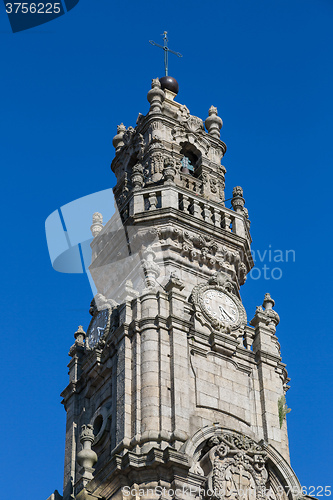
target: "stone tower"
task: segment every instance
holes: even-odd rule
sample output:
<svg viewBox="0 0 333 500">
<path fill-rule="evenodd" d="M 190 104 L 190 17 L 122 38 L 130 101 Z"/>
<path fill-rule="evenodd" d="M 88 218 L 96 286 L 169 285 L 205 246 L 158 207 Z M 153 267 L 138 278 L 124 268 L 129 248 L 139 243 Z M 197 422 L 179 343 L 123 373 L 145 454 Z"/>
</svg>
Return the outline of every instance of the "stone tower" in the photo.
<svg viewBox="0 0 333 500">
<path fill-rule="evenodd" d="M 139 114 L 135 128 L 120 125 L 114 138 L 115 156 L 111 167 L 118 181 L 114 189 L 116 213 L 104 226 L 101 214 L 94 214 L 91 229 L 93 234 L 91 274 L 99 291 L 89 308 L 92 318 L 86 334 L 81 326 L 75 334 L 75 344 L 70 348 L 69 384 L 62 394 L 67 417 L 63 499 L 122 499 L 129 496 L 152 500 L 162 498 L 213 498 L 217 500 L 299 499 L 300 486 L 289 462 L 285 396 L 289 379 L 280 355 L 280 346 L 275 333 L 280 318 L 273 308 L 274 300 L 267 294 L 249 324 L 240 296 L 240 289 L 252 267 L 250 225 L 242 188 L 238 186 L 233 189 L 230 209 L 225 206 L 224 181 L 226 170 L 221 162 L 227 147 L 220 139 L 221 119 L 213 105 L 205 122 L 190 113 L 186 106 L 175 101 L 178 84 L 172 77 L 153 80 L 147 97 L 151 107 L 145 116 Z"/>
</svg>

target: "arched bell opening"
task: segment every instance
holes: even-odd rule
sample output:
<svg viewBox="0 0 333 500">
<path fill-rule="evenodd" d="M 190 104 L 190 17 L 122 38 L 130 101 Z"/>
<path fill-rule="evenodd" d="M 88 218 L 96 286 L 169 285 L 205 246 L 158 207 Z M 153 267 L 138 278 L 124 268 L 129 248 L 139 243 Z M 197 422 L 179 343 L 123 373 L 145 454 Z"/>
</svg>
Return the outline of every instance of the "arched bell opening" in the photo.
<svg viewBox="0 0 333 500">
<path fill-rule="evenodd" d="M 183 144 L 180 152 L 182 156 L 181 162 L 182 166 L 181 172 L 187 174 L 196 175 L 196 170 L 201 163 L 201 156 L 202 156 L 200 152 L 194 145 L 189 143 Z"/>
</svg>

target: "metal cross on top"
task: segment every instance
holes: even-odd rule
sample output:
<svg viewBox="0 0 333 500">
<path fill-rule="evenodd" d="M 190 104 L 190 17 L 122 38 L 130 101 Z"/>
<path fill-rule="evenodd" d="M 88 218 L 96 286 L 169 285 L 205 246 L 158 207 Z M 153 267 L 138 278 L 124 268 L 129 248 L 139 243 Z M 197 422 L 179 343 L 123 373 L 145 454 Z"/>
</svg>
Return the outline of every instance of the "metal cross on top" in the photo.
<svg viewBox="0 0 333 500">
<path fill-rule="evenodd" d="M 153 45 L 163 49 L 164 51 L 164 58 L 165 72 L 165 76 L 168 76 L 168 54 L 169 52 L 179 57 L 183 57 L 182 54 L 181 54 L 170 49 L 169 49 L 167 45 L 168 41 L 167 35 L 167 31 L 164 31 L 163 35 L 164 45 L 165 46 L 158 44 L 151 40 L 149 42 Z"/>
</svg>

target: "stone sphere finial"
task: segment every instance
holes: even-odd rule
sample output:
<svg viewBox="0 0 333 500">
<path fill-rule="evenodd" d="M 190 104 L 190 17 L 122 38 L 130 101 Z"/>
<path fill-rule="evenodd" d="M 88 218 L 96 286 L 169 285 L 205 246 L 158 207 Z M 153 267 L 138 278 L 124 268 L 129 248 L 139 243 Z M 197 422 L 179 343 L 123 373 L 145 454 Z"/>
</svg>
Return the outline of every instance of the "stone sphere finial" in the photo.
<svg viewBox="0 0 333 500">
<path fill-rule="evenodd" d="M 217 108 L 213 106 L 211 106 L 209 110 L 209 115 L 205 121 L 205 125 L 207 130 L 209 134 L 216 138 L 220 139 L 220 131 L 222 127 L 223 123 L 222 119 L 218 116 L 217 115 Z"/>
<path fill-rule="evenodd" d="M 126 128 L 122 122 L 117 128 L 117 134 L 113 139 L 113 145 L 115 148 L 117 153 L 121 148 L 123 146 L 124 146 L 123 138 L 125 131 L 126 133 Z"/>
<path fill-rule="evenodd" d="M 160 78 L 159 79 L 162 90 L 166 90 L 165 89 L 170 91 L 177 95 L 179 91 L 179 85 L 176 79 L 170 76 L 164 76 Z"/>
<path fill-rule="evenodd" d="M 157 78 L 152 80 L 151 91 L 150 89 L 147 95 L 147 99 L 150 104 L 150 112 L 153 113 L 159 113 L 161 112 L 162 104 L 165 98 L 165 94 L 161 88 L 161 84 L 159 79 Z"/>
<path fill-rule="evenodd" d="M 103 217 L 101 213 L 97 212 L 96 211 L 93 215 L 93 222 L 90 228 L 93 235 L 93 237 L 95 237 L 100 233 L 103 228 Z"/>
</svg>

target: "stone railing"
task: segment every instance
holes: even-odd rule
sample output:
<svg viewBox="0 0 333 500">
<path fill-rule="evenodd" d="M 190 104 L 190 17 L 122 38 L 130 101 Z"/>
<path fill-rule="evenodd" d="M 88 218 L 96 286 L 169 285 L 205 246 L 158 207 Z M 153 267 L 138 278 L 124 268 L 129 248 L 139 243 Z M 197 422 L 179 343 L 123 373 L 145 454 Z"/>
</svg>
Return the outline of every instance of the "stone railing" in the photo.
<svg viewBox="0 0 333 500">
<path fill-rule="evenodd" d="M 175 181 L 178 186 L 179 184 L 182 188 L 187 189 L 194 192 L 195 193 L 202 194 L 203 192 L 203 182 L 200 180 L 194 177 L 190 174 L 183 174 L 181 173 L 178 181 L 179 182 Z"/>
<path fill-rule="evenodd" d="M 159 192 L 151 188 L 134 192 L 129 201 L 128 208 L 123 209 L 123 213 L 130 216 L 139 213 L 172 207 L 192 216 L 199 220 L 243 237 L 250 237 L 243 215 L 237 213 L 233 210 L 226 208 L 220 204 L 205 200 L 199 193 L 191 195 L 184 189 L 180 190 L 171 186 L 164 186 Z"/>
<path fill-rule="evenodd" d="M 179 209 L 184 212 L 188 213 L 201 220 L 214 225 L 215 226 L 234 233 L 236 216 L 232 212 L 227 210 L 223 206 L 219 207 L 215 206 L 210 203 L 206 203 L 198 198 L 179 193 Z"/>
</svg>

